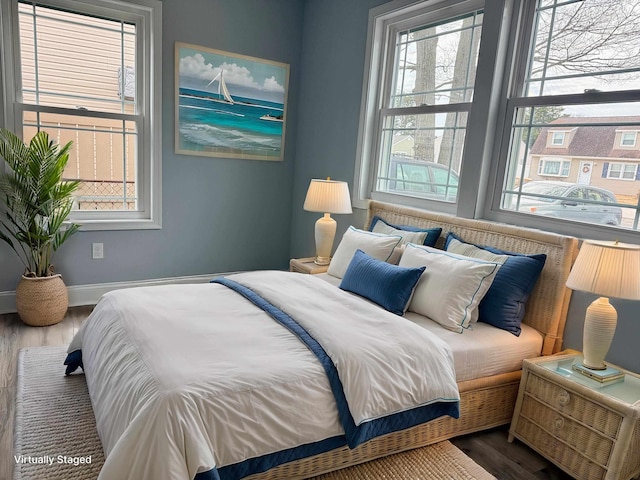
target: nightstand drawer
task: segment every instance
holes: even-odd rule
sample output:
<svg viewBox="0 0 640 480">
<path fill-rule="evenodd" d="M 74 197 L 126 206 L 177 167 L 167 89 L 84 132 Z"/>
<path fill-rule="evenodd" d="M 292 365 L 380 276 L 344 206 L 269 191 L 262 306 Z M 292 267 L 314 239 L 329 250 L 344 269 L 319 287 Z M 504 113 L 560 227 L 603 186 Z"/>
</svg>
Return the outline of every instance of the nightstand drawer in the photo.
<svg viewBox="0 0 640 480">
<path fill-rule="evenodd" d="M 547 458 L 553 461 L 560 466 L 571 475 L 577 479 L 586 480 L 600 480 L 604 479 L 607 472 L 603 467 L 585 458 L 582 454 L 546 432 L 528 419 L 523 416 L 519 419 L 516 433 L 523 439 Z"/>
<path fill-rule="evenodd" d="M 560 412 L 582 423 L 591 427 L 613 439 L 617 437 L 622 420 L 621 415 L 589 400 L 556 384 L 531 373 L 528 377 L 525 388 L 526 392 Z"/>
<path fill-rule="evenodd" d="M 614 445 L 613 440 L 592 430 L 568 417 L 526 395 L 523 401 L 521 415 L 532 421 L 554 437 L 563 441 L 592 460 L 602 465 L 607 465 Z"/>
</svg>

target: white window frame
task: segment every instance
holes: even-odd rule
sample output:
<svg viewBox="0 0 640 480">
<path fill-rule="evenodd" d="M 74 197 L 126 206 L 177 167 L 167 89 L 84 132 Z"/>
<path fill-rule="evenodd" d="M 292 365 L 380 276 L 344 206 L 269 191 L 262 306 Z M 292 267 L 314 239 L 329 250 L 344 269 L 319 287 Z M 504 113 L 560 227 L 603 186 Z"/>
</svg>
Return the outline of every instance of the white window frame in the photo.
<svg viewBox="0 0 640 480">
<path fill-rule="evenodd" d="M 551 134 L 551 140 L 550 145 L 555 147 L 564 145 L 566 136 L 566 132 L 562 131 L 552 131 Z M 559 142 L 555 142 L 558 137 L 560 140 Z"/>
<path fill-rule="evenodd" d="M 125 3 L 117 0 L 37 0 L 38 4 L 65 9 L 83 14 L 100 16 L 135 23 L 137 35 L 136 57 L 138 77 L 136 84 L 136 113 L 140 118 L 136 123 L 138 128 L 137 171 L 138 211 L 73 211 L 69 219 L 81 225 L 81 230 L 103 230 L 156 229 L 161 227 L 162 120 L 161 116 L 162 104 L 162 44 L 161 39 L 162 17 L 162 3 L 156 0 L 129 0 Z M 21 101 L 21 88 L 19 47 L 18 0 L 0 0 L 0 10 L 2 29 L 2 87 L 4 94 L 4 126 L 20 134 L 22 130 L 22 115 L 25 108 Z M 71 113 L 69 109 L 40 106 L 36 110 L 63 113 Z"/>
<path fill-rule="evenodd" d="M 542 157 L 539 162 L 538 167 L 538 176 L 557 177 L 569 177 L 570 173 L 571 165 L 571 160 L 561 159 L 563 158 L 546 157 Z M 545 166 L 549 163 L 560 163 L 559 173 L 557 174 L 545 173 Z M 565 174 L 564 172 L 568 172 Z"/>
<path fill-rule="evenodd" d="M 637 133 L 639 132 L 633 131 L 621 131 L 620 144 L 621 147 L 634 147 L 636 146 L 637 138 Z M 625 144 L 625 136 L 628 136 L 627 135 L 631 136 L 632 134 L 632 143 L 628 144 Z"/>
<path fill-rule="evenodd" d="M 622 162 L 610 162 L 607 171 L 607 179 L 621 180 L 626 181 L 635 181 L 637 173 L 638 168 L 638 164 L 634 164 Z M 625 178 L 624 175 L 625 171 L 625 167 L 630 167 L 628 166 L 634 167 L 633 174 L 632 178 Z M 619 166 L 619 175 L 615 176 L 611 175 L 613 166 Z"/>
</svg>

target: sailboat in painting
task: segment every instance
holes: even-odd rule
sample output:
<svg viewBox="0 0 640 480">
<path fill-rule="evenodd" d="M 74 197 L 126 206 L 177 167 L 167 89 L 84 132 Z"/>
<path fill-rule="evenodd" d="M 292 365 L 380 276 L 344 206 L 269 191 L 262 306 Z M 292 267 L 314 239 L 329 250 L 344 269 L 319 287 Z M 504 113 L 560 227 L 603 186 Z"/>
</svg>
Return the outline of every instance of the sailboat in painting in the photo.
<svg viewBox="0 0 640 480">
<path fill-rule="evenodd" d="M 235 103 L 229 92 L 225 82 L 223 74 L 224 70 L 221 69 L 219 73 L 209 82 L 205 88 L 207 88 L 216 81 L 218 81 L 218 94 L 220 97 L 219 101 L 231 104 Z"/>
</svg>

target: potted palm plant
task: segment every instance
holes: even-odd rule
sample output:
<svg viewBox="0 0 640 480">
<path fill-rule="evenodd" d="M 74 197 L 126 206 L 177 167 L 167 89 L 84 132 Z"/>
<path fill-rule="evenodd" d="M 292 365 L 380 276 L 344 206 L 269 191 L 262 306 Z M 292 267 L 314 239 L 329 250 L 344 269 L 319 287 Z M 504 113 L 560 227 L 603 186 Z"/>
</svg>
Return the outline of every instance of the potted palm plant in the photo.
<svg viewBox="0 0 640 480">
<path fill-rule="evenodd" d="M 78 229 L 78 225 L 65 222 L 73 206 L 73 193 L 80 184 L 76 181 L 63 181 L 62 176 L 67 163 L 72 141 L 61 147 L 51 140 L 46 132 L 38 132 L 27 145 L 11 131 L 2 128 L 0 132 L 0 157 L 4 159 L 9 168 L 0 168 L 0 238 L 12 248 L 25 266 L 25 271 L 16 289 L 16 303 L 19 316 L 27 324 L 35 326 L 51 325 L 62 321 L 68 306 L 68 296 L 66 287 L 60 275 L 55 273 L 51 262 L 55 251 Z"/>
</svg>

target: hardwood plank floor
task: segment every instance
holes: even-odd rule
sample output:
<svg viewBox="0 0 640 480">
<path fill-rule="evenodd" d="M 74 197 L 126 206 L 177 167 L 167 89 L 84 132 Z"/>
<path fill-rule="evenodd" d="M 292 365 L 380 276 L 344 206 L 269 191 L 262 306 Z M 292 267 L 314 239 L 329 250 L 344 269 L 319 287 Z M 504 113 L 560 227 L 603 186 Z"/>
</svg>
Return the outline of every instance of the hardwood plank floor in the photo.
<svg viewBox="0 0 640 480">
<path fill-rule="evenodd" d="M 13 473 L 13 430 L 15 410 L 16 380 L 16 363 L 19 350 L 24 347 L 44 345 L 68 345 L 82 323 L 91 311 L 92 306 L 70 308 L 62 322 L 49 327 L 30 327 L 21 322 L 16 314 L 8 314 L 0 315 L 0 460 L 0 480 L 11 480 Z M 516 440 L 511 445 L 507 441 L 507 426 L 452 439 L 454 444 L 500 480 L 570 480 L 571 478 L 532 450 Z"/>
</svg>

